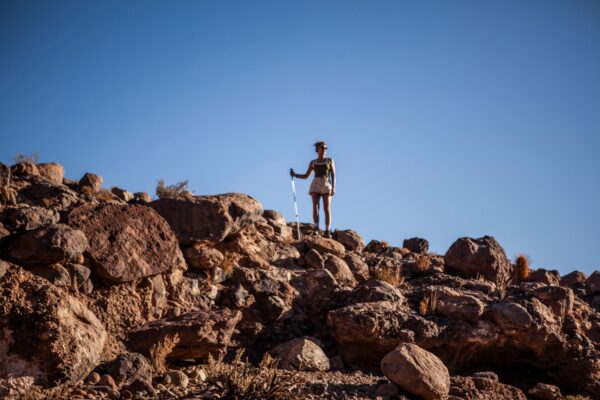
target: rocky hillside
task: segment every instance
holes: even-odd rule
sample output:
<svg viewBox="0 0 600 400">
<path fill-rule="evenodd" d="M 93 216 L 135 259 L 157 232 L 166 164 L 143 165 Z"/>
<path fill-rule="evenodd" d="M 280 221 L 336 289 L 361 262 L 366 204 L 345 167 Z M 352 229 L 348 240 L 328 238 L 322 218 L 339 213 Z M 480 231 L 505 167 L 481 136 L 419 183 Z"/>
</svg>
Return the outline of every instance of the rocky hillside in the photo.
<svg viewBox="0 0 600 400">
<path fill-rule="evenodd" d="M 129 398 L 416 399 L 556 399 L 573 394 L 600 400 L 600 271 L 588 277 L 577 271 L 562 277 L 557 272 L 513 264 L 494 237 L 458 238 L 443 256 L 430 253 L 426 239 L 406 239 L 402 248 L 375 241 L 367 243 L 353 230 L 337 230 L 332 240 L 316 235 L 304 224 L 300 241 L 294 230 L 278 211 L 264 210 L 256 199 L 241 193 L 153 199 L 147 194 L 116 188 L 104 190 L 101 176 L 88 173 L 77 182 L 65 178 L 62 165 L 21 163 L 8 167 L 0 165 L 0 398 Z"/>
</svg>

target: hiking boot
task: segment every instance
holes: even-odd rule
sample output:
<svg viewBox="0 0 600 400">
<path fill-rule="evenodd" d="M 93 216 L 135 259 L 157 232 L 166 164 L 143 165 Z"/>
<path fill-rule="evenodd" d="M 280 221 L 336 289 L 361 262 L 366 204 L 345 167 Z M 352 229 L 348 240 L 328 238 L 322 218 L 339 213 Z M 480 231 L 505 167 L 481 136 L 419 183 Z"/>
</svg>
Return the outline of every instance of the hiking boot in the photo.
<svg viewBox="0 0 600 400">
<path fill-rule="evenodd" d="M 330 230 L 328 230 L 330 229 L 326 230 L 323 236 L 326 238 L 332 238 L 332 235 Z"/>
</svg>

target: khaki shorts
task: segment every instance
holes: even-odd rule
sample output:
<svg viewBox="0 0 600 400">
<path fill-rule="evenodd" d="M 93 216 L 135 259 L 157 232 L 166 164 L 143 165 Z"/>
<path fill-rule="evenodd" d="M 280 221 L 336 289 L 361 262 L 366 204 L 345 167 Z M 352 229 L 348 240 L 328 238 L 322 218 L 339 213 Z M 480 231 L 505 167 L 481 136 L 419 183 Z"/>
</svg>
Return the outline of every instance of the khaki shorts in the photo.
<svg viewBox="0 0 600 400">
<path fill-rule="evenodd" d="M 315 177 L 310 185 L 309 194 L 317 193 L 315 194 L 331 194 L 332 188 L 331 184 L 326 176 L 321 177 Z"/>
</svg>

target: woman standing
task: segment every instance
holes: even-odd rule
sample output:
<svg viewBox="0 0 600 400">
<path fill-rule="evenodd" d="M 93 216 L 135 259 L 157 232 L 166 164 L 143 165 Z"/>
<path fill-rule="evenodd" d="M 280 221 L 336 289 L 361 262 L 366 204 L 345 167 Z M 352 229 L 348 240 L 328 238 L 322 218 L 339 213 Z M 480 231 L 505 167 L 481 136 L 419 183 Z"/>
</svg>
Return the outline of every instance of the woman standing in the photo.
<svg viewBox="0 0 600 400">
<path fill-rule="evenodd" d="M 330 210 L 331 198 L 335 193 L 335 167 L 333 159 L 326 157 L 327 147 L 325 141 L 319 141 L 314 144 L 318 157 L 310 162 L 307 170 L 305 174 L 296 174 L 293 169 L 289 172 L 292 176 L 301 179 L 307 179 L 314 169 L 315 175 L 310 187 L 309 192 L 312 198 L 313 208 L 313 214 L 314 228 L 317 233 L 319 232 L 319 218 L 320 198 L 323 197 L 323 206 L 325 214 L 325 221 L 326 229 L 324 235 L 326 237 L 331 238 L 331 233 L 330 229 L 331 221 L 331 212 Z M 331 181 L 328 177 L 331 176 Z"/>
</svg>

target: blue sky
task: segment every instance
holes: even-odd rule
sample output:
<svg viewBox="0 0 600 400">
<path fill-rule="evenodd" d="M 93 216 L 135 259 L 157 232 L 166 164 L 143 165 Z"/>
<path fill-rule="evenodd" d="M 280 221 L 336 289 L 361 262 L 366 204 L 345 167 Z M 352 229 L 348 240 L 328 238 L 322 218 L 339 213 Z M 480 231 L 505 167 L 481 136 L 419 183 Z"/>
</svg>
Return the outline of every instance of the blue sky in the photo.
<svg viewBox="0 0 600 400">
<path fill-rule="evenodd" d="M 494 235 L 512 258 L 517 252 L 529 253 L 534 267 L 556 268 L 564 274 L 576 268 L 588 273 L 600 267 L 600 6 L 597 1 L 314 1 L 1 1 L 0 11 L 0 160 L 8 164 L 16 153 L 39 153 L 42 161 L 61 161 L 69 178 L 78 179 L 86 170 L 102 174 L 106 185 L 153 193 L 158 178 L 171 182 L 187 179 L 197 194 L 245 192 L 293 220 L 293 206 L 288 169 L 304 170 L 315 153 L 311 144 L 319 138 L 327 141 L 338 170 L 337 193 L 333 200 L 333 228 L 358 230 L 366 239 L 384 239 L 397 246 L 412 235 L 427 238 L 433 251 L 443 254 L 457 237 Z M 310 221 L 309 180 L 297 182 L 301 221 Z"/>
</svg>

